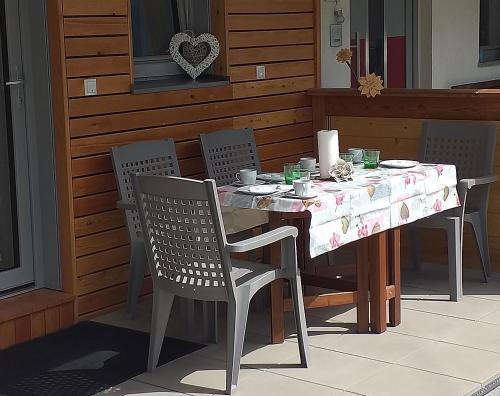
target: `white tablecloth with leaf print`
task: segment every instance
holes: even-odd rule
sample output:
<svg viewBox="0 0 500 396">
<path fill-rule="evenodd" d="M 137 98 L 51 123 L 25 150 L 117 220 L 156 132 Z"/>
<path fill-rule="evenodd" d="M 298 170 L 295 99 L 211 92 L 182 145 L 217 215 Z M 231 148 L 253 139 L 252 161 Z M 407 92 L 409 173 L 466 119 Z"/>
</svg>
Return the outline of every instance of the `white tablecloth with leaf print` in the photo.
<svg viewBox="0 0 500 396">
<path fill-rule="evenodd" d="M 456 187 L 457 182 L 455 165 L 420 164 L 416 167 L 407 170 L 382 168 L 371 170 L 356 168 L 352 181 L 344 182 L 323 181 L 319 180 L 313 182 L 313 187 L 318 195 L 315 199 L 300 200 L 277 196 L 257 196 L 247 195 L 237 192 L 237 186 L 223 186 L 218 189 L 220 205 L 283 212 L 300 212 L 309 211 L 311 215 L 310 238 L 310 254 L 312 258 L 378 232 L 401 226 L 446 210 L 461 206 Z"/>
</svg>

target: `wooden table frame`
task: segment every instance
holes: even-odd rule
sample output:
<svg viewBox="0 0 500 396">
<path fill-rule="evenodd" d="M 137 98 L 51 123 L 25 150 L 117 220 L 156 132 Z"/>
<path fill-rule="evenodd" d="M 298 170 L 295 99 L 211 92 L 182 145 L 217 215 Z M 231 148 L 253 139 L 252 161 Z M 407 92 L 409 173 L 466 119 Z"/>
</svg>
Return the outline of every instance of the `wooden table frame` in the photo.
<svg viewBox="0 0 500 396">
<path fill-rule="evenodd" d="M 349 282 L 342 280 L 318 277 L 307 274 L 302 275 L 303 285 L 310 285 L 329 288 L 340 292 L 304 297 L 305 309 L 339 305 L 357 304 L 357 330 L 361 333 L 368 332 L 370 328 L 373 332 L 382 333 L 387 329 L 387 316 L 386 301 L 389 301 L 389 326 L 396 326 L 400 324 L 401 318 L 400 287 L 400 228 L 379 233 L 355 242 L 357 247 L 356 282 Z M 292 303 L 290 299 L 285 299 L 283 293 L 283 280 L 271 283 L 271 331 L 273 343 L 284 343 L 284 311 L 292 311 Z M 279 227 L 285 223 L 299 225 L 299 236 L 297 242 L 299 261 L 303 266 L 309 256 L 308 229 L 304 224 L 304 220 L 311 214 L 305 213 L 286 213 L 270 212 L 270 225 L 271 229 Z M 273 264 L 280 265 L 281 261 L 280 245 L 276 244 L 271 247 L 270 257 Z"/>
</svg>

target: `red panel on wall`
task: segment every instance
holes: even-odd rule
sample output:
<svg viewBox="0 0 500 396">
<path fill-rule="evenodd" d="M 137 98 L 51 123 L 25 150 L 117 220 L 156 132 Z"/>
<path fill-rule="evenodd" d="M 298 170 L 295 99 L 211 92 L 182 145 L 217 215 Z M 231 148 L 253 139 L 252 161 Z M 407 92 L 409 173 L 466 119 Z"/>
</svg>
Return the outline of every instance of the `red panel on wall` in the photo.
<svg viewBox="0 0 500 396">
<path fill-rule="evenodd" d="M 406 36 L 400 36 L 396 37 L 387 37 L 387 88 L 406 88 Z"/>
</svg>

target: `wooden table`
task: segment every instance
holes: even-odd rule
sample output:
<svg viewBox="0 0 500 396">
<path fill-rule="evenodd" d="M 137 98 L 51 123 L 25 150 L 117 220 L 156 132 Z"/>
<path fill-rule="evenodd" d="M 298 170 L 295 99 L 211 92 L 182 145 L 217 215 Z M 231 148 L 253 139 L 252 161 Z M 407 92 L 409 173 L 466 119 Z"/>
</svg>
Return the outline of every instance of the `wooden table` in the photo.
<svg viewBox="0 0 500 396">
<path fill-rule="evenodd" d="M 307 274 L 304 270 L 310 260 L 308 249 L 308 213 L 286 213 L 270 212 L 270 228 L 276 228 L 286 224 L 298 226 L 299 230 L 298 245 L 298 260 L 302 270 L 302 284 L 335 290 L 337 292 L 304 297 L 305 308 L 315 308 L 340 305 L 357 304 L 357 331 L 364 334 L 370 330 L 376 333 L 386 332 L 387 324 L 386 320 L 387 316 L 386 301 L 389 300 L 389 326 L 396 326 L 400 324 L 401 318 L 400 289 L 400 228 L 395 228 L 355 241 L 357 254 L 356 265 L 356 282 L 350 282 L 345 280 L 328 278 Z M 271 321 L 272 343 L 284 343 L 284 311 L 292 311 L 292 301 L 284 298 L 283 280 L 278 280 L 271 285 Z M 280 245 L 276 244 L 271 247 L 271 263 L 280 265 L 281 256 Z"/>
</svg>

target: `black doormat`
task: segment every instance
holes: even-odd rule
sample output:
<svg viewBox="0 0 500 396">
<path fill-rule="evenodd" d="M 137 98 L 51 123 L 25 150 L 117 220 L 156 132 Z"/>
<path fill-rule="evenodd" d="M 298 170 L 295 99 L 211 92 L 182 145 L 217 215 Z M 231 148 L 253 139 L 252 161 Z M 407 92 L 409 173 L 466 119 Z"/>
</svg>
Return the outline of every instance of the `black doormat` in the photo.
<svg viewBox="0 0 500 396">
<path fill-rule="evenodd" d="M 88 396 L 110 388 L 146 371 L 149 345 L 149 334 L 128 329 L 106 325 L 94 322 L 82 322 L 71 328 L 11 348 L 0 352 L 0 395 L 17 396 Z M 164 341 L 159 364 L 163 364 L 203 348 L 203 345 L 166 337 Z"/>
</svg>

